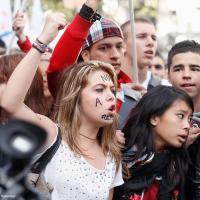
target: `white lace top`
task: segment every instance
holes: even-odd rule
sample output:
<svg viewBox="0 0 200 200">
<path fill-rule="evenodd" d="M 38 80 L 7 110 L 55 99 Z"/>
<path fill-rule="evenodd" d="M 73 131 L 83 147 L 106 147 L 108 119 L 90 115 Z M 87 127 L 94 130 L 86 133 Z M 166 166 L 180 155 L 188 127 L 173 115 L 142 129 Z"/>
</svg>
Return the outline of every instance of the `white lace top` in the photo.
<svg viewBox="0 0 200 200">
<path fill-rule="evenodd" d="M 107 200 L 109 196 L 109 189 L 119 185 L 123 184 L 122 174 L 122 170 L 120 166 L 120 168 L 116 174 L 116 165 L 114 160 L 108 155 L 106 159 L 106 164 L 104 170 L 99 170 L 94 167 L 90 164 L 87 161 L 83 156 L 76 156 L 62 140 L 61 145 L 52 159 L 48 164 L 46 168 L 44 173 L 46 182 L 54 189 L 52 193 L 52 200 Z"/>
</svg>

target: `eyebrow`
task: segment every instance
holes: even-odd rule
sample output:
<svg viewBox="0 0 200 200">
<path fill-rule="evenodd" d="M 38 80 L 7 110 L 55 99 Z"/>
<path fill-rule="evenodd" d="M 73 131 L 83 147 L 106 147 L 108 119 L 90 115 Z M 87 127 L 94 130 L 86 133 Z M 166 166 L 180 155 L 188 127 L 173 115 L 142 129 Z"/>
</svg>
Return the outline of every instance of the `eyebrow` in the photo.
<svg viewBox="0 0 200 200">
<path fill-rule="evenodd" d="M 185 114 L 190 113 L 188 110 L 184 110 L 180 109 L 181 110 L 177 110 L 177 112 L 181 112 Z M 192 116 L 192 111 L 190 115 Z"/>
<path fill-rule="evenodd" d="M 177 110 L 180 112 L 187 113 L 187 111 L 185 110 L 179 109 L 181 110 Z"/>
<path fill-rule="evenodd" d="M 106 43 L 100 43 L 99 46 L 104 45 L 111 46 L 116 45 L 123 44 L 123 41 L 115 43 L 114 44 Z"/>
<path fill-rule="evenodd" d="M 147 33 L 137 33 L 136 36 L 145 35 L 147 35 Z"/>
<path fill-rule="evenodd" d="M 183 64 L 180 64 L 172 66 L 173 69 L 178 68 L 183 68 L 185 66 Z"/>
<path fill-rule="evenodd" d="M 99 84 L 95 84 L 93 87 L 101 86 L 106 87 L 107 87 L 107 84 L 101 83 L 97 83 Z M 109 87 L 113 87 L 116 88 L 114 87 L 116 86 L 112 85 Z"/>
<path fill-rule="evenodd" d="M 188 66 L 193 67 L 200 68 L 200 65 L 195 64 L 191 64 Z"/>
<path fill-rule="evenodd" d="M 184 68 L 184 64 L 180 64 L 172 66 L 173 69 L 180 68 Z M 194 64 L 189 64 L 190 69 L 191 67 L 195 67 L 200 68 L 200 65 Z"/>
<path fill-rule="evenodd" d="M 137 33 L 136 36 L 143 35 L 149 35 L 149 33 L 145 32 L 140 32 L 142 33 Z M 156 37 L 158 36 L 154 34 L 150 34 L 151 36 Z"/>
</svg>

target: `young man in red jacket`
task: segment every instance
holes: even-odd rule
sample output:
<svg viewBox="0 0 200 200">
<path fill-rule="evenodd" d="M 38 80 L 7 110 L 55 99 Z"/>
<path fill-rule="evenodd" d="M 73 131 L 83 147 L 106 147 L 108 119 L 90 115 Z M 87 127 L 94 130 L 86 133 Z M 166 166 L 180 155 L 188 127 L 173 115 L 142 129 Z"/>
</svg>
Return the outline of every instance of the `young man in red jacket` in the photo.
<svg viewBox="0 0 200 200">
<path fill-rule="evenodd" d="M 123 117 L 122 121 L 125 121 L 129 111 L 135 104 L 138 99 L 138 94 L 130 88 L 126 88 L 121 91 L 122 84 L 130 83 L 131 79 L 123 72 L 120 70 L 124 56 L 124 46 L 123 35 L 121 29 L 118 24 L 111 20 L 102 18 L 95 12 L 99 4 L 99 0 L 87 0 L 85 4 L 82 7 L 80 11 L 69 25 L 58 42 L 53 52 L 47 72 L 48 84 L 50 92 L 55 98 L 59 87 L 59 76 L 63 70 L 76 62 L 78 58 L 78 56 L 82 58 L 82 61 L 97 60 L 109 63 L 113 65 L 115 69 L 118 76 L 118 91 L 117 95 L 118 99 L 117 104 L 117 109 L 120 113 L 120 117 Z M 122 108 L 122 103 L 126 101 L 126 98 L 128 98 L 129 104 L 123 104 Z"/>
<path fill-rule="evenodd" d="M 117 110 L 119 111 L 126 95 L 127 89 L 128 91 L 128 96 L 136 101 L 138 97 L 135 92 L 128 89 L 127 88 L 125 92 L 120 89 L 123 84 L 130 83 L 131 79 L 123 72 L 120 70 L 124 56 L 124 46 L 123 35 L 121 29 L 118 24 L 111 20 L 102 18 L 101 21 L 99 16 L 95 11 L 98 4 L 98 0 L 88 0 L 83 6 L 78 15 L 76 15 L 74 19 L 68 27 L 58 42 L 53 52 L 48 69 L 48 82 L 49 88 L 53 96 L 55 97 L 59 86 L 58 82 L 59 78 L 59 72 L 73 64 L 77 59 L 81 57 L 81 61 L 97 60 L 109 63 L 113 65 L 115 69 L 118 76 L 118 83 L 119 90 L 117 94 L 118 98 L 117 106 Z M 91 6 L 91 2 L 96 2 L 96 7 L 95 8 Z"/>
</svg>

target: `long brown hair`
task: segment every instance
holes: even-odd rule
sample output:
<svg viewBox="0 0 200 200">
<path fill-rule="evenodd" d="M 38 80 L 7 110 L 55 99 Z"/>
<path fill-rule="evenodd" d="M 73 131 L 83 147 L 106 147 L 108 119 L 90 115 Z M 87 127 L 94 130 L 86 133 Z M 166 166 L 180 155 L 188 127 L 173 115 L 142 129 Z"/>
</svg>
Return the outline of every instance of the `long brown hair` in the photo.
<svg viewBox="0 0 200 200">
<path fill-rule="evenodd" d="M 26 96 L 25 100 L 25 104 L 29 107 L 35 112 L 40 114 L 47 115 L 49 114 L 49 106 L 46 101 L 46 99 L 43 92 L 43 82 L 41 73 L 38 70 L 35 76 L 31 86 Z M 7 83 L 7 82 L 15 68 L 23 58 L 26 55 L 23 53 L 19 53 L 15 54 L 7 55 L 0 57 L 0 84 Z M 8 117 L 2 109 L 0 109 L 0 123 L 7 120 Z"/>
<path fill-rule="evenodd" d="M 60 87 L 57 98 L 59 102 L 58 115 L 58 122 L 61 128 L 62 137 L 64 141 L 68 144 L 71 150 L 78 154 L 84 155 L 83 154 L 80 149 L 78 144 L 77 137 L 79 133 L 79 129 L 81 124 L 80 119 L 80 111 L 79 107 L 80 103 L 80 97 L 82 89 L 85 88 L 88 83 L 88 77 L 90 73 L 97 71 L 103 71 L 107 72 L 110 76 L 115 86 L 117 87 L 116 79 L 116 75 L 114 70 L 111 65 L 102 62 L 96 61 L 92 61 L 85 63 L 80 63 L 72 66 L 70 69 L 66 70 L 62 76 Z M 116 161 L 118 169 L 121 160 L 121 156 L 120 149 L 115 139 L 116 125 L 116 117 L 113 123 L 104 127 L 100 128 L 97 137 L 97 139 L 105 155 L 109 152 Z"/>
</svg>

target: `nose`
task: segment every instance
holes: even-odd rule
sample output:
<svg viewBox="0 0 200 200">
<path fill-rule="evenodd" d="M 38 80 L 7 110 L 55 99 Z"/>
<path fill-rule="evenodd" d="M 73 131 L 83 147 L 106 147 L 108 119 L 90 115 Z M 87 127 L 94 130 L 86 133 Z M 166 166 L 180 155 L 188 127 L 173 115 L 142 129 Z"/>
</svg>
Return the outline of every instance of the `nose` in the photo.
<svg viewBox="0 0 200 200">
<path fill-rule="evenodd" d="M 151 36 L 148 36 L 146 39 L 146 46 L 151 46 L 152 48 L 155 44 L 155 42 Z"/>
<path fill-rule="evenodd" d="M 107 99 L 106 97 L 107 101 L 115 101 L 116 97 L 114 93 L 113 92 L 109 90 L 107 95 Z"/>
<path fill-rule="evenodd" d="M 115 47 L 113 47 L 110 52 L 110 56 L 113 60 L 113 58 L 116 59 L 120 58 L 120 54 L 119 50 Z"/>
<path fill-rule="evenodd" d="M 157 72 L 154 65 L 153 64 L 150 68 L 149 67 L 150 71 L 154 74 Z"/>
<path fill-rule="evenodd" d="M 184 122 L 184 129 L 187 131 L 189 131 L 190 127 L 190 123 L 188 119 L 185 119 Z"/>
<path fill-rule="evenodd" d="M 191 77 L 190 70 L 186 68 L 183 72 L 183 78 L 186 79 L 190 79 Z"/>
</svg>

